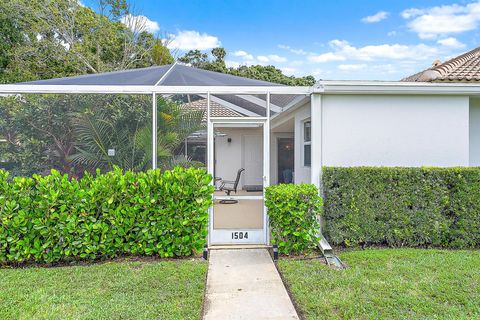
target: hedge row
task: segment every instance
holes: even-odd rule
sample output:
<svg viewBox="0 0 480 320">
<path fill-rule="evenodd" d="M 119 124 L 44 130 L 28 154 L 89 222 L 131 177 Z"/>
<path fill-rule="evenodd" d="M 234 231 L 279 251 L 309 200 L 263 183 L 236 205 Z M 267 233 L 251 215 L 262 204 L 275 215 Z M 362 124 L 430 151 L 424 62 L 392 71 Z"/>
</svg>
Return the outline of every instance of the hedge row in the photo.
<svg viewBox="0 0 480 320">
<path fill-rule="evenodd" d="M 113 171 L 93 176 L 87 175 L 80 180 L 72 179 L 54 170 L 49 176 L 35 175 L 31 178 L 19 178 L 9 179 L 6 171 L 0 171 L 0 262 L 18 262 L 29 261 L 47 263 L 79 259 L 95 259 L 103 257 L 113 257 L 124 254 L 139 255 L 157 255 L 163 257 L 186 256 L 202 248 L 206 242 L 208 219 L 208 209 L 211 204 L 211 194 L 214 188 L 209 185 L 211 178 L 204 170 L 191 168 L 187 169 L 176 168 L 172 171 L 124 172 L 117 168 Z"/>
<path fill-rule="evenodd" d="M 323 172 L 325 234 L 329 240 L 336 244 L 354 245 L 363 244 L 378 244 L 394 246 L 437 246 L 457 248 L 480 247 L 480 168 L 410 168 L 358 167 L 348 168 L 326 167 Z"/>
<path fill-rule="evenodd" d="M 314 247 L 318 244 L 320 231 L 320 226 L 317 219 L 321 213 L 322 201 L 317 188 L 313 185 L 307 184 L 282 184 L 274 186 L 267 187 L 265 194 L 265 204 L 268 209 L 272 244 L 277 244 L 280 253 L 290 253 L 301 252 Z"/>
</svg>

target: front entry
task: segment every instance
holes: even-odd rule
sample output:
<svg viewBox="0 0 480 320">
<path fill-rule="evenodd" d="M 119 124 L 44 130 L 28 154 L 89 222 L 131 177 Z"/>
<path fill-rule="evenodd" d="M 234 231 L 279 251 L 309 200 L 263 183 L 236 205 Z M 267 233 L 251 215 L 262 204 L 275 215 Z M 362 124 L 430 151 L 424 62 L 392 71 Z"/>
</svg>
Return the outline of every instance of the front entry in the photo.
<svg viewBox="0 0 480 320">
<path fill-rule="evenodd" d="M 268 244 L 268 222 L 264 200 L 264 189 L 268 180 L 268 157 L 267 153 L 268 143 L 265 122 L 251 119 L 241 119 L 231 120 L 211 120 L 209 127 L 209 169 L 214 177 L 216 190 L 213 197 L 214 204 L 210 211 L 209 245 L 260 244 Z"/>
</svg>

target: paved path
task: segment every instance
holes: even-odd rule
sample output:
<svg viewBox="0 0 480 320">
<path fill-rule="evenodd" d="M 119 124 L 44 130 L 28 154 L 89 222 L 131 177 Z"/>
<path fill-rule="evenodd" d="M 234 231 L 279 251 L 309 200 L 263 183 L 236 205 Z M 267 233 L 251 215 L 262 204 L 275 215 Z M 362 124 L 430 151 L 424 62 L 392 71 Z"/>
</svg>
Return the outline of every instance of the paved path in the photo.
<svg viewBox="0 0 480 320">
<path fill-rule="evenodd" d="M 223 249 L 210 251 L 204 314 L 204 319 L 208 320 L 215 319 L 299 319 L 281 279 L 269 254 L 266 249 Z"/>
</svg>

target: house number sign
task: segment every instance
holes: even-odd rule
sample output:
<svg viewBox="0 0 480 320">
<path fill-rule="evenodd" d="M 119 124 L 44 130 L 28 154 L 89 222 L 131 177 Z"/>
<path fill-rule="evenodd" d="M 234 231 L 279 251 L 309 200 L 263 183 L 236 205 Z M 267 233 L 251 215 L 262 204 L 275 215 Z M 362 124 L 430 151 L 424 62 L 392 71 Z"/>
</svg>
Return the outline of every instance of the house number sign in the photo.
<svg viewBox="0 0 480 320">
<path fill-rule="evenodd" d="M 232 232 L 232 239 L 236 240 L 240 239 L 240 240 L 244 239 L 248 239 L 248 232 L 236 231 L 238 232 Z"/>
</svg>

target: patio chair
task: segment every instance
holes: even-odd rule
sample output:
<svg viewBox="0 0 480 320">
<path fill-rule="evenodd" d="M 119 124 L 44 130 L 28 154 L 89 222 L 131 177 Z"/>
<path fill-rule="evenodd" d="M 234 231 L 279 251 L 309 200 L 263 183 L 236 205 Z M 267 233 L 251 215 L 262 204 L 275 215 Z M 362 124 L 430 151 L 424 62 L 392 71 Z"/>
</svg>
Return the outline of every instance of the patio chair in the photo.
<svg viewBox="0 0 480 320">
<path fill-rule="evenodd" d="M 237 189 L 241 175 L 245 170 L 246 169 L 242 168 L 238 170 L 237 175 L 235 181 L 221 180 L 221 184 L 220 185 L 219 190 L 225 192 L 227 196 L 230 196 L 231 192 L 237 193 Z M 221 200 L 220 203 L 227 204 L 233 204 L 239 202 L 235 200 Z"/>
</svg>

